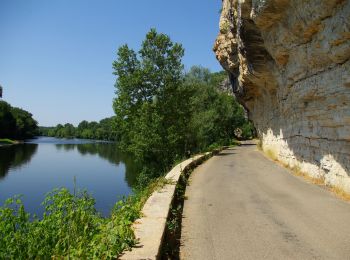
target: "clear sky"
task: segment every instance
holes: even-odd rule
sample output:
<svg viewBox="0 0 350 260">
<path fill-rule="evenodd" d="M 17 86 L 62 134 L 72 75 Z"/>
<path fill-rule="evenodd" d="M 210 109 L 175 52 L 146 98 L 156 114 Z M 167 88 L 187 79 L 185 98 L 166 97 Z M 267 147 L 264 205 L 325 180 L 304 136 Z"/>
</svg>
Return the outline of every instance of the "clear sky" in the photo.
<svg viewBox="0 0 350 260">
<path fill-rule="evenodd" d="M 41 126 L 51 126 L 60 123 L 72 123 L 76 125 L 83 120 L 96 121 L 113 115 L 112 101 L 115 96 L 114 91 L 115 77 L 112 73 L 112 63 L 116 56 L 117 47 L 125 43 L 137 51 L 149 28 L 155 28 L 160 32 L 168 34 L 173 41 L 182 43 L 185 49 L 184 64 L 187 69 L 194 65 L 201 65 L 213 71 L 222 70 L 211 48 L 218 32 L 219 12 L 222 0 L 55 0 L 0 0 L 0 83 L 4 90 L 4 100 L 15 106 L 20 107 L 31 112 Z"/>
</svg>

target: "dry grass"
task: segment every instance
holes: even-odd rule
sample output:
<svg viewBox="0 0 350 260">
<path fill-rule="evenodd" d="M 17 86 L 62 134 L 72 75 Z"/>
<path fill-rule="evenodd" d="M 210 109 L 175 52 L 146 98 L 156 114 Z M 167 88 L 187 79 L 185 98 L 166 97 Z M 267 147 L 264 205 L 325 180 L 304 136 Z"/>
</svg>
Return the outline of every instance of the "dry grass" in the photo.
<svg viewBox="0 0 350 260">
<path fill-rule="evenodd" d="M 262 141 L 260 138 L 257 143 L 257 146 L 258 150 L 263 151 L 262 146 Z"/>
<path fill-rule="evenodd" d="M 341 199 L 346 201 L 350 201 L 350 194 L 340 187 L 333 186 L 329 185 L 326 185 L 325 180 L 322 176 L 322 178 L 316 178 L 311 176 L 306 173 L 301 171 L 300 168 L 301 167 L 289 167 L 289 165 L 283 164 L 285 167 L 290 169 L 295 176 L 302 177 L 305 181 L 321 186 L 325 187 L 327 190 L 331 192 L 336 196 Z"/>
<path fill-rule="evenodd" d="M 276 152 L 271 149 L 267 149 L 266 148 L 265 153 L 268 157 L 274 161 L 278 161 L 277 154 Z"/>
<path fill-rule="evenodd" d="M 327 188 L 329 189 L 328 190 L 335 194 L 338 197 L 346 201 L 350 201 L 350 194 L 345 191 L 341 188 L 339 187 L 331 186 Z"/>
<path fill-rule="evenodd" d="M 284 163 L 278 159 L 277 155 L 275 151 L 271 149 L 266 149 L 265 152 L 262 148 L 261 141 L 257 144 L 258 149 L 263 152 L 266 156 L 267 157 L 279 164 L 285 168 L 289 169 L 293 175 L 300 177 L 301 177 L 306 181 L 313 184 L 320 186 L 322 186 L 329 191 L 339 198 L 345 201 L 349 201 L 350 203 L 350 193 L 345 191 L 343 188 L 329 185 L 326 184 L 325 181 L 324 177 L 318 178 L 313 177 L 306 173 L 302 171 L 301 170 L 299 166 L 294 166 L 292 167 L 288 164 Z"/>
<path fill-rule="evenodd" d="M 264 152 L 267 157 L 276 162 L 282 166 L 290 170 L 292 174 L 296 176 L 301 177 L 306 181 L 309 183 L 316 184 L 314 185 L 322 186 L 339 198 L 343 200 L 348 201 L 350 202 L 350 193 L 346 192 L 343 188 L 329 185 L 326 184 L 325 181 L 324 177 L 318 178 L 313 177 L 306 173 L 302 171 L 301 170 L 299 166 L 296 166 L 292 167 L 289 165 L 278 160 L 276 154 L 273 150 L 269 149 L 268 149 Z"/>
<path fill-rule="evenodd" d="M 289 167 L 288 165 L 284 167 L 291 169 L 293 174 L 296 176 L 302 177 L 302 178 L 308 182 L 318 185 L 322 186 L 325 185 L 325 179 L 321 177 L 322 178 L 317 178 L 313 177 L 306 173 L 301 171 L 300 167 Z"/>
</svg>

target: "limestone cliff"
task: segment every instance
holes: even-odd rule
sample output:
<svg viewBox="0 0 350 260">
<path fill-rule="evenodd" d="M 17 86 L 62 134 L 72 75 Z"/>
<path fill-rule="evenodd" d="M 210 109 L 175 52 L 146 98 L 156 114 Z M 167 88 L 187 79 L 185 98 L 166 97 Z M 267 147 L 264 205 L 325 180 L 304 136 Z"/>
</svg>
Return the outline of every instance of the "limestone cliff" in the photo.
<svg viewBox="0 0 350 260">
<path fill-rule="evenodd" d="M 224 0 L 220 22 L 220 32 L 214 46 L 214 50 L 219 61 L 230 74 L 231 82 L 236 96 L 247 109 L 261 139 L 263 150 L 273 152 L 277 159 L 314 177 L 324 178 L 327 184 L 339 186 L 350 193 L 350 26 L 350 0 L 325 0 L 313 1 L 291 0 Z"/>
</svg>

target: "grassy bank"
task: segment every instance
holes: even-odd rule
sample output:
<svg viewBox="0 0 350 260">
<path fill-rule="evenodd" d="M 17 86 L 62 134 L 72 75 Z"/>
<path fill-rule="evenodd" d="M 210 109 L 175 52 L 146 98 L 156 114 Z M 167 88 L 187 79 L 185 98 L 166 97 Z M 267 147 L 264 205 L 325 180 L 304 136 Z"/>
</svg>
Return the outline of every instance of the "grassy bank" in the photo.
<svg viewBox="0 0 350 260">
<path fill-rule="evenodd" d="M 0 139 L 0 145 L 4 145 L 15 144 L 20 143 L 18 141 L 5 138 L 6 139 Z"/>
</svg>

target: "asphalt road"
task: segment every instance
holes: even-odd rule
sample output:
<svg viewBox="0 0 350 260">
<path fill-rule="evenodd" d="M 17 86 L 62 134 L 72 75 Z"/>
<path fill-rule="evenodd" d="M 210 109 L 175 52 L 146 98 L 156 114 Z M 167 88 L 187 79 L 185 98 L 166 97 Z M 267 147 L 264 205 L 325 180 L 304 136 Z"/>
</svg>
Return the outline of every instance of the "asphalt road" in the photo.
<svg viewBox="0 0 350 260">
<path fill-rule="evenodd" d="M 253 146 L 242 146 L 224 151 L 220 154 L 211 158 L 192 173 L 186 192 L 187 199 L 185 200 L 182 224 L 180 255 L 182 259 L 300 259 L 350 259 L 350 203 L 342 201 L 323 188 L 306 182 L 302 179 L 293 175 L 287 170 L 266 158 Z"/>
</svg>

